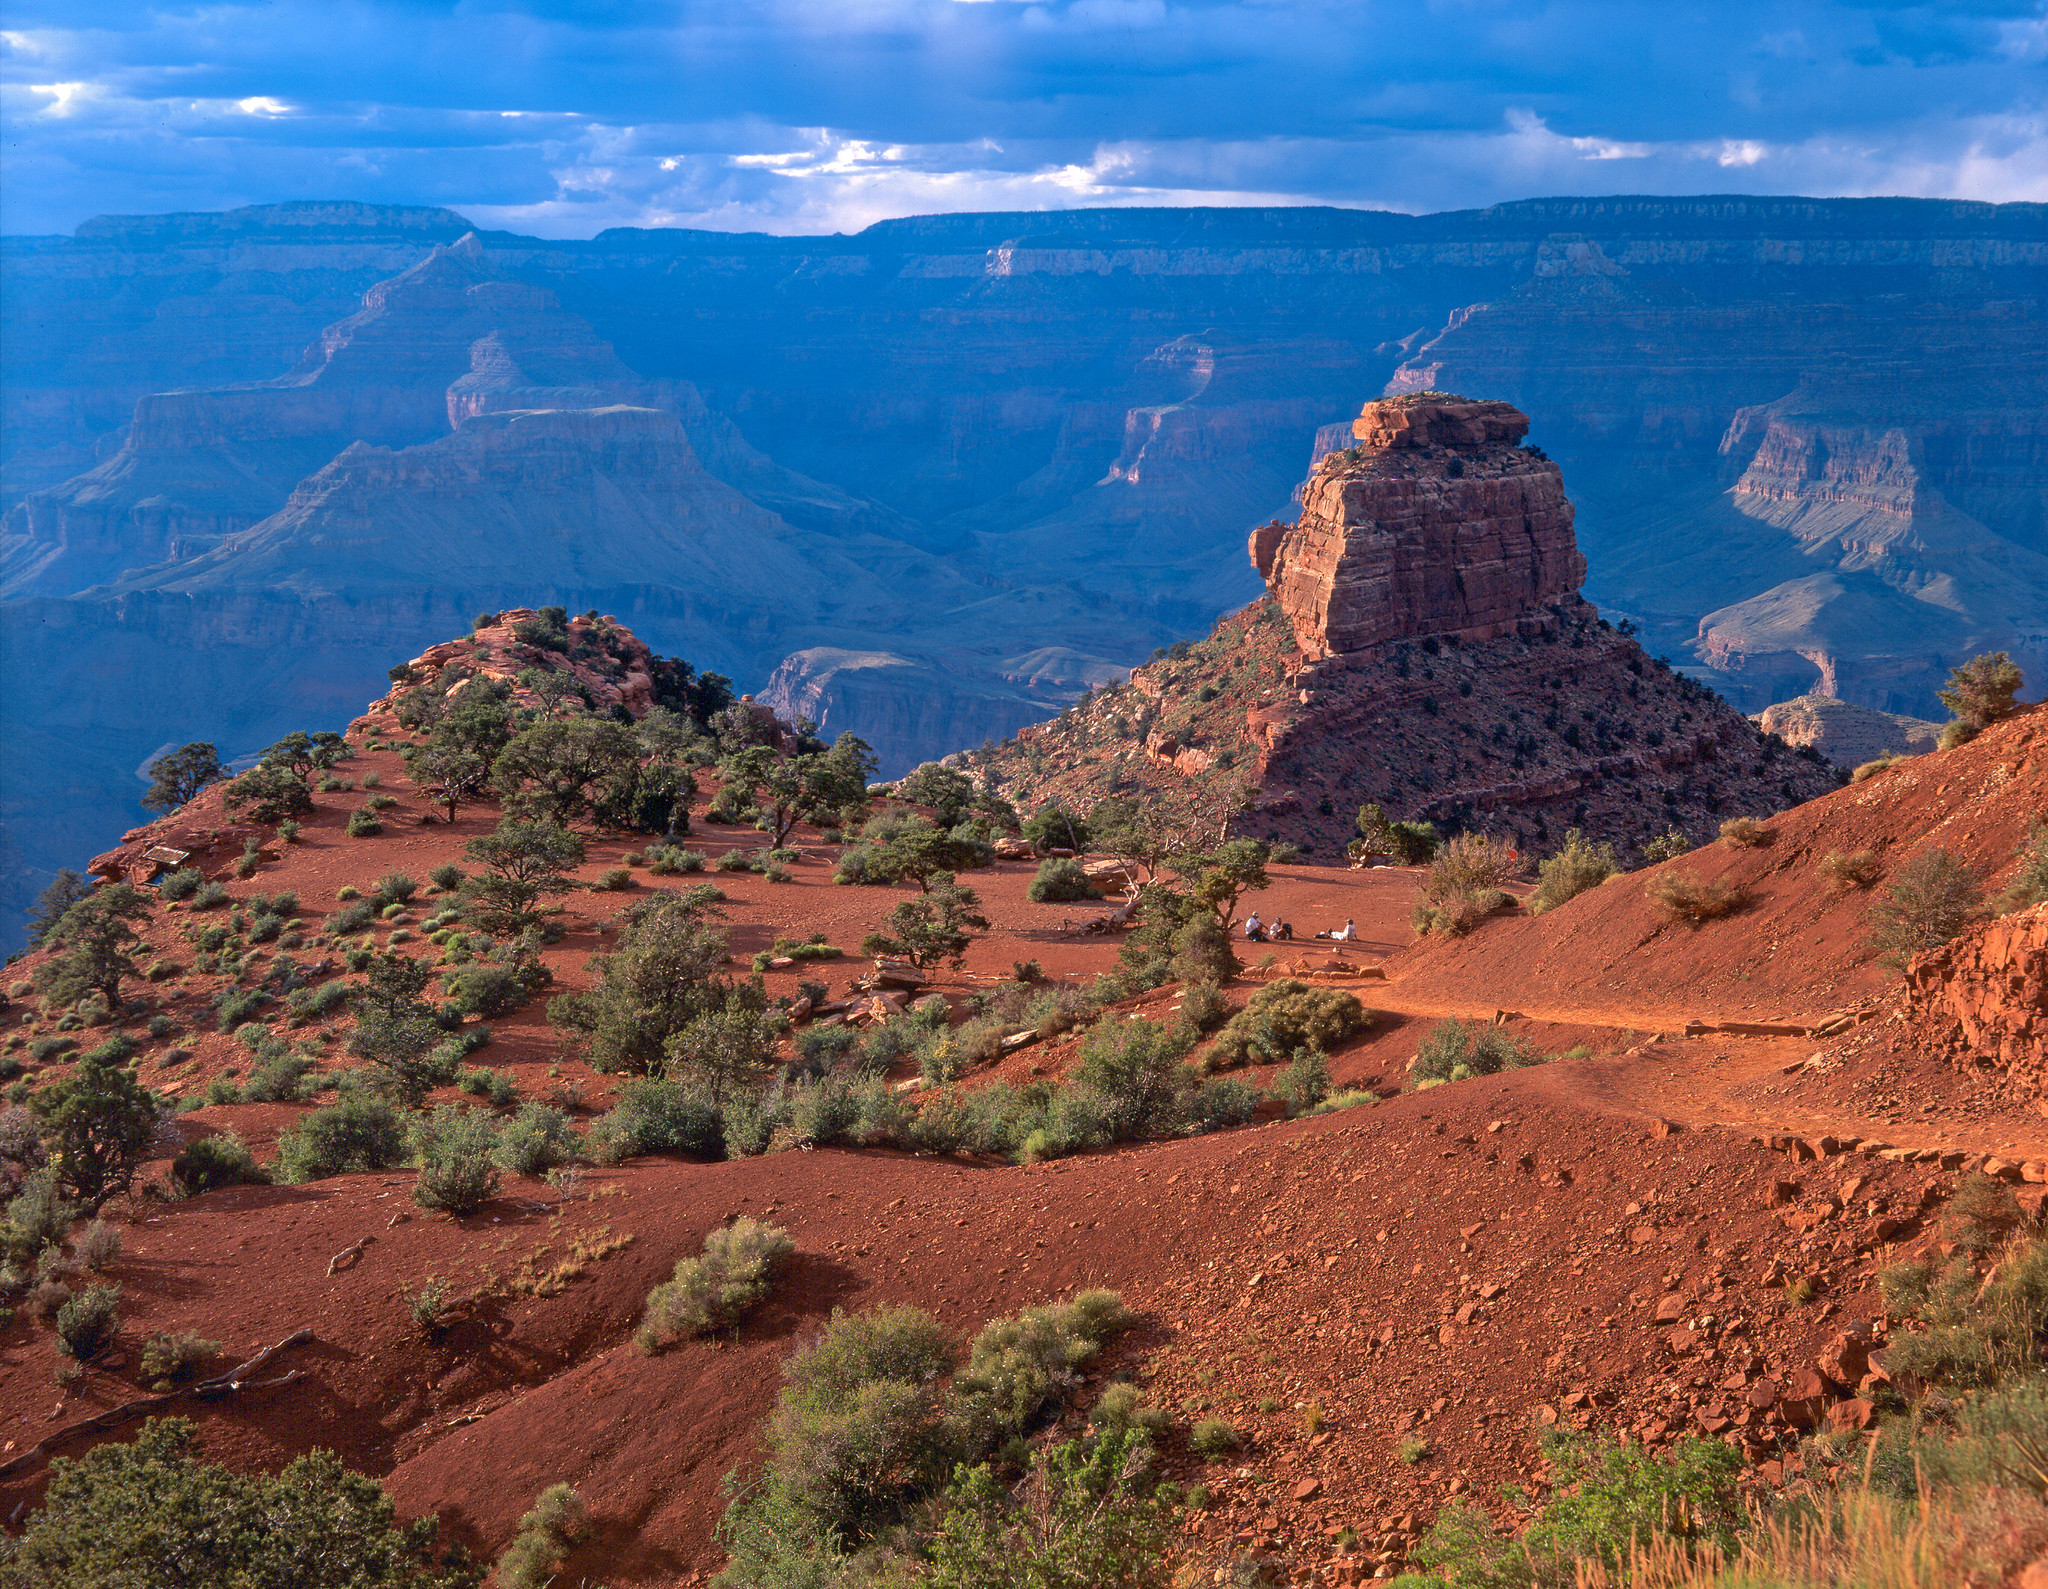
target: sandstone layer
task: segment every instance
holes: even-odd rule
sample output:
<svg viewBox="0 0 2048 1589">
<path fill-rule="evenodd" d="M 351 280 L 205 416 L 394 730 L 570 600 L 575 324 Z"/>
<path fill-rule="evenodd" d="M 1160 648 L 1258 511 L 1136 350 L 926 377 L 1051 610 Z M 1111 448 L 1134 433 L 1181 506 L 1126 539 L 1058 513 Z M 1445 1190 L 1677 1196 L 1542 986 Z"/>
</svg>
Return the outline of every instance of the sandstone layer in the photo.
<svg viewBox="0 0 2048 1589">
<path fill-rule="evenodd" d="M 1811 747 L 1838 766 L 1850 769 L 1888 753 L 1913 755 L 1934 750 L 1943 725 L 1932 721 L 1882 712 L 1823 695 L 1808 695 L 1772 705 L 1753 718 L 1759 727 L 1795 747 Z"/>
<path fill-rule="evenodd" d="M 1481 640 L 1509 631 L 1526 615 L 1577 591 L 1586 574 L 1559 468 L 1541 454 L 1518 446 L 1530 427 L 1527 416 L 1502 401 L 1472 402 L 1437 392 L 1369 402 L 1353 427 L 1359 446 L 1324 456 L 1304 491 L 1300 523 L 1276 536 L 1269 527 L 1252 533 L 1252 558 L 1286 613 L 1306 657 L 1317 658 L 1429 634 Z"/>
</svg>

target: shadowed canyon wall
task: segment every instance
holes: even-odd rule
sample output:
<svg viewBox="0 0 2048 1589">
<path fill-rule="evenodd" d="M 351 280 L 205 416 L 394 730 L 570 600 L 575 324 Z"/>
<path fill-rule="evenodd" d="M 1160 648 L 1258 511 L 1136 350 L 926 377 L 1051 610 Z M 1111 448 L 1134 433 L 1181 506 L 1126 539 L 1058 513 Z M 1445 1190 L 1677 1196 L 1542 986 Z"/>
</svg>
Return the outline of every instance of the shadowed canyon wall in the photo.
<svg viewBox="0 0 2048 1589">
<path fill-rule="evenodd" d="M 1932 202 L 1645 198 L 1538 201 L 1426 218 L 1335 210 L 1155 210 L 919 217 L 827 239 L 621 229 L 571 244 L 476 232 L 450 211 L 303 203 L 212 215 L 101 218 L 70 237 L 1 241 L 0 498 L 7 700 L 7 915 L 57 867 L 100 848 L 133 819 L 139 764 L 165 743 L 213 737 L 228 755 L 356 711 L 393 661 L 445 636 L 481 607 L 548 602 L 613 611 L 653 642 L 877 744 L 892 769 L 1032 722 L 1258 591 L 1237 550 L 1251 525 L 1294 513 L 1293 488 L 1367 397 L 1453 387 L 1508 399 L 1573 479 L 1588 596 L 1749 710 L 1815 689 L 1881 710 L 1935 714 L 1930 692 L 1948 664 L 1994 643 L 2048 664 L 2043 206 Z"/>
</svg>

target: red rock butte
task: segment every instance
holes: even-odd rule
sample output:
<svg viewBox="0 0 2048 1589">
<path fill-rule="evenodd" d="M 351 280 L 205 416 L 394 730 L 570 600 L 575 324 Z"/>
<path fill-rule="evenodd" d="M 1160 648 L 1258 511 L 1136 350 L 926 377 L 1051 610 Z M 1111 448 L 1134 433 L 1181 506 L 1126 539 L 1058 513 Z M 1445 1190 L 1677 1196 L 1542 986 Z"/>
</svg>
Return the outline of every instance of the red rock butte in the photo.
<svg viewBox="0 0 2048 1589">
<path fill-rule="evenodd" d="M 1573 534 L 1574 509 L 1564 493 L 1560 469 L 1539 452 L 1519 446 L 1530 420 L 1511 404 L 1426 392 L 1369 402 L 1352 426 L 1359 446 L 1326 455 L 1305 487 L 1299 523 L 1263 525 L 1250 536 L 1251 559 L 1281 604 L 1304 656 L 1313 659 L 1431 635 L 1483 640 L 1512 632 L 1578 590 L 1587 569 Z"/>
</svg>

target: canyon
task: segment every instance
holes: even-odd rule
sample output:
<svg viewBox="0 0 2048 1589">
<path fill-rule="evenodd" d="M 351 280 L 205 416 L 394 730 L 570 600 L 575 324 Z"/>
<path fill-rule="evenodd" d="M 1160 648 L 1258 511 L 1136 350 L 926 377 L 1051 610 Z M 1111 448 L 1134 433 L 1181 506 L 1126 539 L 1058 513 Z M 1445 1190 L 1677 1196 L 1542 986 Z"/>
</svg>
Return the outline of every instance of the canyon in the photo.
<svg viewBox="0 0 2048 1589">
<path fill-rule="evenodd" d="M 229 757 L 359 704 L 392 661 L 456 630 L 477 608 L 552 602 L 616 612 L 658 645 L 879 749 L 887 770 L 1017 731 L 1258 594 L 1236 550 L 1250 525 L 1286 516 L 1305 460 L 1350 442 L 1347 416 L 1372 396 L 1451 388 L 1512 402 L 1572 480 L 1587 599 L 1747 712 L 1815 690 L 1892 714 L 1936 715 L 1931 690 L 1957 660 L 2003 646 L 2038 680 L 2048 661 L 2048 342 L 2042 330 L 2044 207 L 1898 200 L 1546 199 L 1431 217 L 1334 210 L 1147 210 L 914 217 L 831 238 L 618 229 L 578 243 L 478 231 L 454 211 L 321 203 L 87 222 L 72 238 L 5 238 L 0 400 L 0 660 L 10 679 L 0 855 L 8 920 L 46 878 L 133 822 L 140 764 L 166 743 L 211 737 Z"/>
</svg>

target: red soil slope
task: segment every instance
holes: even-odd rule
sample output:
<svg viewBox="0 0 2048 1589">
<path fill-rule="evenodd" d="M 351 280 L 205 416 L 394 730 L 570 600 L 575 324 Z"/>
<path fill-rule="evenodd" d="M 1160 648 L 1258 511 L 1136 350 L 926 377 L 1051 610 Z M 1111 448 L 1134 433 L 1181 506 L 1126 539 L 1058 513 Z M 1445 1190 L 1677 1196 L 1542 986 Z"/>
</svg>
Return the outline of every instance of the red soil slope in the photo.
<svg viewBox="0 0 2048 1589">
<path fill-rule="evenodd" d="M 1878 847 L 1889 866 L 1919 843 L 1950 842 L 1988 865 L 2005 857 L 2040 795 L 2048 714 L 2035 713 L 1957 752 L 1929 756 L 1775 819 L 1773 847 L 1670 862 L 1753 882 L 1759 905 L 1695 933 L 1656 924 L 1633 876 L 1536 920 L 1500 919 L 1457 944 L 1408 947 L 1416 873 L 1284 867 L 1259 906 L 1305 935 L 1226 991 L 1236 1000 L 1282 967 L 1360 991 L 1377 1023 L 1332 1060 L 1337 1083 L 1389 1095 L 1372 1107 L 1024 1167 L 883 1152 L 806 1151 L 722 1165 L 648 1160 L 590 1173 L 572 1193 L 514 1177 L 485 1211 L 459 1222 L 418 1211 L 406 1171 L 123 1206 L 121 1348 L 63 1387 L 49 1330 L 19 1314 L 0 1334 L 0 1506 L 10 1518 L 38 1497 L 48 1454 L 81 1450 L 89 1418 L 139 1398 L 139 1346 L 151 1331 L 195 1329 L 235 1361 L 308 1328 L 271 1366 L 291 1382 L 169 1408 L 200 1419 L 210 1451 L 234 1464 L 269 1465 L 316 1444 L 385 1479 L 409 1515 L 433 1510 L 477 1550 L 499 1550 L 536 1491 L 562 1479 L 580 1486 L 597 1524 L 564 1580 L 664 1586 L 711 1572 L 722 1475 L 752 1459 L 788 1350 L 836 1307 L 900 1301 L 928 1307 L 964 1339 L 993 1315 L 1091 1283 L 1119 1288 L 1143 1321 L 1097 1373 L 1133 1375 L 1178 1419 L 1166 1457 L 1214 1497 L 1185 1539 L 1191 1558 L 1246 1548 L 1292 1562 L 1298 1581 L 1351 1582 L 1395 1562 L 1447 1496 L 1542 1480 L 1533 1431 L 1559 1423 L 1621 1429 L 1652 1443 L 1706 1431 L 1776 1461 L 1814 1417 L 1854 1417 L 1856 1380 L 1826 1348 L 1850 1324 L 1884 1330 L 1870 1276 L 1915 1242 L 1966 1164 L 2048 1177 L 2048 1120 L 1980 1109 L 1972 1077 L 1905 1044 L 1862 1054 L 1857 1077 L 1890 1076 L 1881 1095 L 1855 1091 L 1808 1037 L 1680 1032 L 1687 1017 L 1821 1016 L 1889 985 L 1850 949 L 1861 900 L 1829 900 L 1811 870 L 1827 850 Z M 348 839 L 342 825 L 361 793 L 335 791 L 249 881 L 231 880 L 240 841 L 209 794 L 151 835 L 181 834 L 236 896 L 296 890 L 313 932 L 337 889 L 400 867 L 420 878 L 497 819 L 488 807 L 439 823 L 394 751 L 365 749 L 344 772 L 376 771 L 398 801 L 380 838 Z M 799 1254 L 774 1299 L 731 1340 L 642 1356 L 630 1337 L 644 1294 L 718 1222 L 747 1211 L 788 1226 Z M 904 891 L 830 885 L 833 849 L 806 830 L 791 883 L 722 872 L 736 956 L 814 930 L 849 948 Z M 1060 932 L 1080 908 L 1028 902 L 1029 863 L 969 875 L 996 926 L 939 987 L 958 999 L 1032 958 L 1066 982 L 1108 969 L 1115 942 Z M 1557 1058 L 1545 1067 L 1399 1094 L 1419 1037 L 1442 1012 L 1490 1018 L 1498 1011 Z M 602 1108 L 610 1090 L 547 1025 L 537 1000 L 472 1058 L 512 1075 L 522 1095 Z M 661 881 L 636 870 L 634 890 L 570 895 L 565 938 L 548 953 L 560 990 L 580 987 L 612 916 Z M 143 1079 L 186 1095 L 247 1058 L 230 1036 L 149 1040 Z M 240 1105 L 179 1115 L 160 1146 L 231 1124 L 262 1151 L 304 1105 Z M 186 971 L 150 988 L 147 1008 L 203 1028 L 218 980 Z M 1205 1465 L 1185 1445 L 1188 1420 L 1227 1417 L 1247 1439 L 1230 1461 Z M 405 1299 L 438 1276 L 459 1320 L 433 1340 L 411 1326 Z M 1058 1072 L 1072 1041 L 1010 1055 L 1001 1073 Z M 150 924 L 160 954 L 189 966 L 181 909 Z M 713 855 L 761 836 L 703 822 L 689 842 Z M 633 841 L 601 837 L 581 875 L 595 880 Z M 1362 941 L 1341 949 L 1304 938 L 1350 916 Z M 859 963 L 823 962 L 803 973 L 842 987 Z M 1431 1448 L 1411 1464 L 1395 1448 L 1411 1432 Z M 1800 1277 L 1817 1289 L 1804 1306 L 1783 1291 Z M 769 973 L 771 992 L 794 991 L 794 970 Z M 1844 1041 L 1905 1034 L 1873 1023 Z"/>
</svg>

